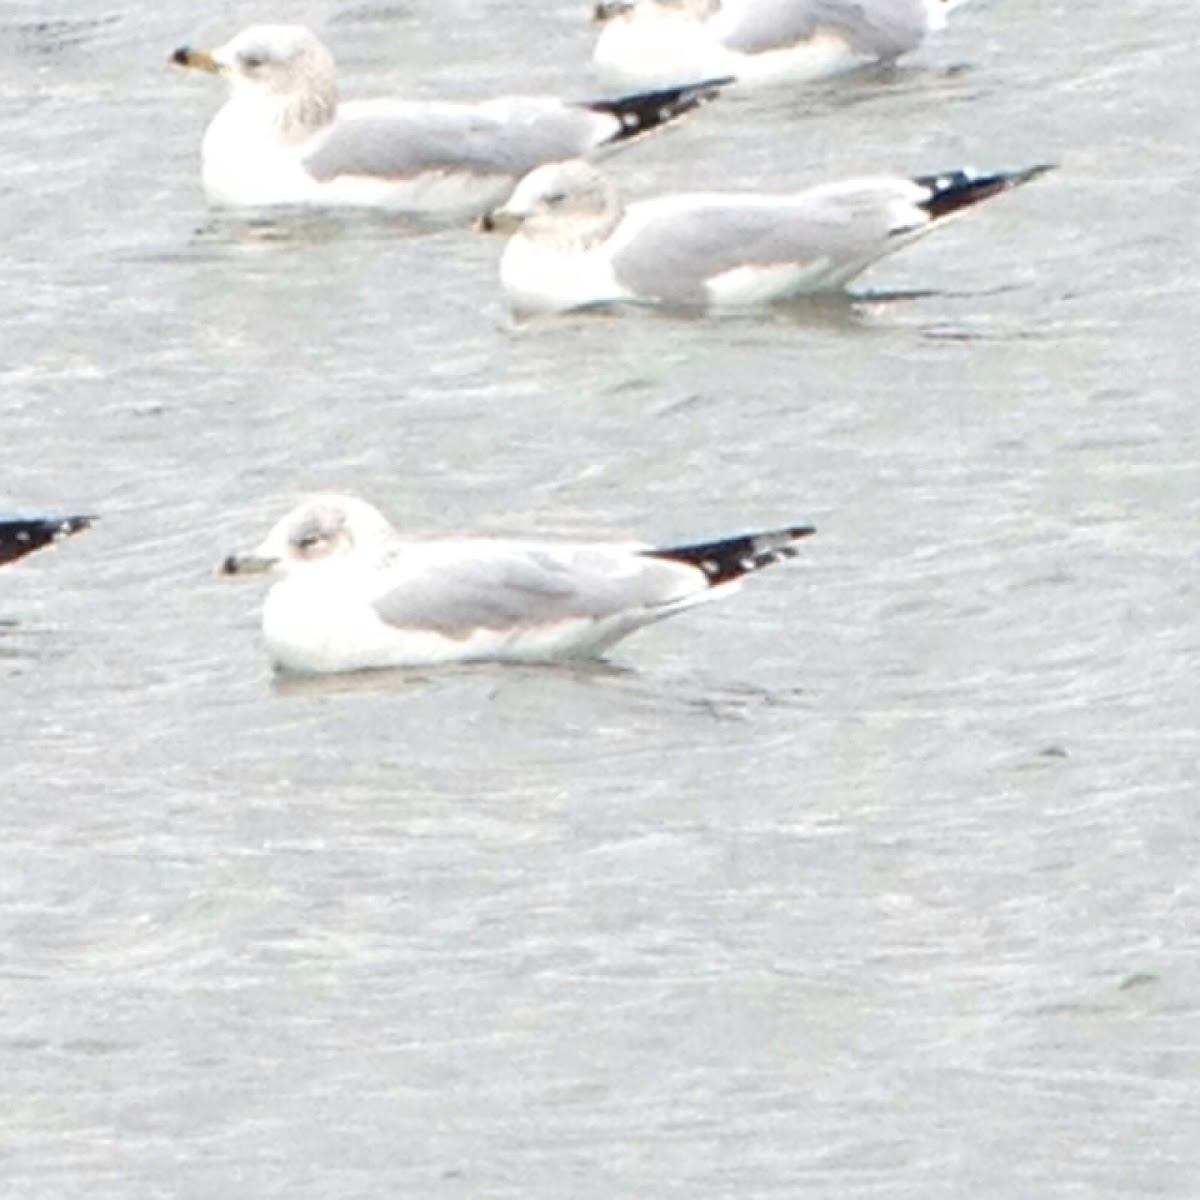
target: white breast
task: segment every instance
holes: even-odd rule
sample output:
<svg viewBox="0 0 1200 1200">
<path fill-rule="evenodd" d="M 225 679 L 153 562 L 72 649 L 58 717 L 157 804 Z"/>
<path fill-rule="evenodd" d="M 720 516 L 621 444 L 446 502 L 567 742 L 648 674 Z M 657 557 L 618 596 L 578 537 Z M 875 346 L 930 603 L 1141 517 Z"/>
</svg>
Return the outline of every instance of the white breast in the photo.
<svg viewBox="0 0 1200 1200">
<path fill-rule="evenodd" d="M 716 39 L 706 24 L 681 14 L 677 16 L 655 16 L 613 20 L 604 27 L 594 49 L 593 60 L 599 72 L 611 84 L 632 89 L 665 86 L 735 75 L 735 58 Z"/>
<path fill-rule="evenodd" d="M 262 614 L 262 630 L 269 657 L 275 666 L 285 670 L 306 673 L 357 669 L 370 664 L 372 655 L 380 652 L 385 629 L 372 610 L 341 588 L 314 586 L 309 582 L 286 579 L 271 587 L 264 603 Z"/>
<path fill-rule="evenodd" d="M 634 298 L 616 280 L 605 244 L 586 251 L 564 250 L 517 234 L 509 240 L 502 255 L 500 267 L 501 282 L 511 306 L 519 313 L 530 314 L 570 310 L 595 305 L 616 303 Z"/>
<path fill-rule="evenodd" d="M 219 111 L 208 127 L 202 144 L 202 178 L 207 197 L 214 205 L 259 206 L 309 203 L 315 198 L 318 186 L 303 167 L 302 157 L 308 143 L 295 146 L 283 144 L 275 137 L 269 121 L 244 102 L 230 102 Z"/>
</svg>

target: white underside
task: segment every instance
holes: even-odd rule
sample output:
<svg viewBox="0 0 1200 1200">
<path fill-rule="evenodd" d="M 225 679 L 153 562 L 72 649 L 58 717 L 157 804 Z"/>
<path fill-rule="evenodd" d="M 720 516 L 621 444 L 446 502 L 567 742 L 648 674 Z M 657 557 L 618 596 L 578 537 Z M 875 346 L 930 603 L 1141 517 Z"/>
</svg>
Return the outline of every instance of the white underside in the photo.
<svg viewBox="0 0 1200 1200">
<path fill-rule="evenodd" d="M 510 306 L 518 315 L 531 316 L 625 303 L 660 304 L 658 297 L 640 296 L 617 283 L 610 260 L 614 247 L 612 241 L 587 252 L 565 252 L 518 235 L 509 241 L 501 261 L 501 282 Z M 725 309 L 754 308 L 802 296 L 836 293 L 868 266 L 874 258 L 839 263 L 825 258 L 810 262 L 742 265 L 708 279 L 704 307 Z"/>
<path fill-rule="evenodd" d="M 620 223 L 606 241 L 587 250 L 568 250 L 518 234 L 511 238 L 501 258 L 501 283 L 511 306 L 518 314 L 533 315 L 623 303 L 651 304 L 672 302 L 659 295 L 640 295 L 619 283 L 612 261 L 639 238 L 646 226 L 673 215 L 684 220 L 697 208 L 722 197 L 696 194 L 663 197 L 629 205 Z M 853 254 L 832 254 L 802 262 L 753 263 L 737 266 L 706 279 L 701 306 L 717 309 L 755 308 L 804 296 L 837 293 L 877 260 L 900 249 L 930 229 L 928 218 L 905 193 L 888 198 L 888 235 L 865 240 Z M 766 195 L 742 197 L 743 204 L 771 207 L 783 198 Z M 923 193 L 906 181 L 883 180 L 885 184 L 915 191 L 917 199 Z"/>
<path fill-rule="evenodd" d="M 514 176 L 443 170 L 402 178 L 350 174 L 323 181 L 312 177 L 303 162 L 320 142 L 321 134 L 292 145 L 281 143 L 267 124 L 241 105 L 227 103 L 210 122 L 202 147 L 202 179 L 208 202 L 219 207 L 313 206 L 380 209 L 402 213 L 456 214 L 479 215 L 506 199 L 516 181 Z"/>
<path fill-rule="evenodd" d="M 626 302 L 637 298 L 617 283 L 610 260 L 611 245 L 607 242 L 587 251 L 566 250 L 530 239 L 519 234 L 509 239 L 501 258 L 500 271 L 501 284 L 511 307 L 517 314 L 532 315 Z"/>
<path fill-rule="evenodd" d="M 774 264 L 739 267 L 710 279 L 707 284 L 710 308 L 745 308 L 761 306 L 800 296 L 820 294 L 843 289 L 845 280 L 830 261 L 823 259 L 810 264 Z"/>
<path fill-rule="evenodd" d="M 271 589 L 264 604 L 262 628 L 269 659 L 277 670 L 300 674 L 315 674 L 486 661 L 541 663 L 595 657 L 637 629 L 737 588 L 737 581 L 717 588 L 702 587 L 696 593 L 654 608 L 644 608 L 618 613 L 600 620 L 578 619 L 551 624 L 529 625 L 503 631 L 479 629 L 463 637 L 452 637 L 431 630 L 401 629 L 384 623 L 354 587 L 316 588 L 309 581 L 282 580 Z"/>
<path fill-rule="evenodd" d="M 678 83 L 733 76 L 740 85 L 757 86 L 811 82 L 835 75 L 865 61 L 851 50 L 844 38 L 828 31 L 794 45 L 756 53 L 742 53 L 725 49 L 712 25 L 680 17 L 613 20 L 603 29 L 592 57 L 598 73 L 613 86 L 636 88 L 662 87 Z"/>
<path fill-rule="evenodd" d="M 805 264 L 782 263 L 739 267 L 708 280 L 709 306 L 713 308 L 752 308 L 804 297 L 826 296 L 844 293 L 848 285 L 876 261 L 901 248 L 925 232 L 923 228 L 908 234 L 898 235 L 880 247 L 877 252 L 852 259 L 821 258 Z"/>
</svg>

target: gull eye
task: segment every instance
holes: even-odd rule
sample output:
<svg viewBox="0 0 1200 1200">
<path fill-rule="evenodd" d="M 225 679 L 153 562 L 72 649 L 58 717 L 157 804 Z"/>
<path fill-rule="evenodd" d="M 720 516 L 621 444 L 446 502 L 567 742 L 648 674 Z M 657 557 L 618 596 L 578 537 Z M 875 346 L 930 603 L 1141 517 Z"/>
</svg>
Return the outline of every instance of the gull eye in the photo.
<svg viewBox="0 0 1200 1200">
<path fill-rule="evenodd" d="M 316 531 L 307 531 L 298 535 L 294 540 L 294 544 L 298 550 L 305 552 L 309 551 L 319 544 L 322 540 L 322 536 Z"/>
<path fill-rule="evenodd" d="M 242 67 L 249 71 L 256 70 L 265 64 L 266 59 L 263 56 L 252 53 L 247 53 L 239 56 L 239 60 Z"/>
<path fill-rule="evenodd" d="M 566 193 L 562 191 L 547 194 L 544 198 L 544 203 L 551 205 L 559 204 L 566 199 Z"/>
</svg>

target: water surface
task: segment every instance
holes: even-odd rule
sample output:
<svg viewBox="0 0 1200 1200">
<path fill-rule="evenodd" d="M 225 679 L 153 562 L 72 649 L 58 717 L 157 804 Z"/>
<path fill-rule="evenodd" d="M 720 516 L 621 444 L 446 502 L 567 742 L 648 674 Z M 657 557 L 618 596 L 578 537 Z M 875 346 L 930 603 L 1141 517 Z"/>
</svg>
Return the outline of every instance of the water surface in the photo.
<svg viewBox="0 0 1200 1200">
<path fill-rule="evenodd" d="M 6 414 L 0 457 L 8 500 L 101 512 L 97 528 L 0 579 L 0 1060 L 6 1095 L 0 1154 L 4 1194 L 25 1197 L 913 1197 L 1193 1197 L 1200 1191 L 1197 856 L 1200 462 L 1193 394 L 1197 177 L 1192 5 L 1143 1 L 1081 16 L 1070 6 L 979 0 L 911 62 L 791 96 L 733 99 L 611 163 L 628 195 L 689 188 L 798 186 L 866 171 L 1060 163 L 1059 171 L 974 213 L 869 272 L 860 303 L 801 305 L 750 320 L 574 317 L 515 326 L 498 298 L 494 241 L 373 218 L 232 222 L 208 214 L 198 185 L 198 139 L 218 100 L 211 82 L 166 67 L 175 45 L 220 41 L 253 18 L 304 18 L 324 32 L 343 66 L 345 94 L 475 95 L 524 87 L 588 95 L 586 4 L 512 3 L 191 7 L 9 2 L 0 13 L 0 367 Z M 279 685 L 256 640 L 260 591 L 217 580 L 212 569 L 310 489 L 359 491 L 414 530 L 672 538 L 800 519 L 820 527 L 797 561 L 752 581 L 739 596 L 639 635 L 599 669 L 479 669 Z"/>
</svg>

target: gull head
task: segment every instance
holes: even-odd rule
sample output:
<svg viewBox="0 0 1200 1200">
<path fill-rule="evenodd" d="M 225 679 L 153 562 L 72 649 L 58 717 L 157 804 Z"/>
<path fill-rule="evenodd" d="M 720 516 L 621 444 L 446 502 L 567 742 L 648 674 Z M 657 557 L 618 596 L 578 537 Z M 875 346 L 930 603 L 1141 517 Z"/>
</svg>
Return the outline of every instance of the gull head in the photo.
<svg viewBox="0 0 1200 1200">
<path fill-rule="evenodd" d="M 622 208 L 614 186 L 600 171 L 581 158 L 541 165 L 521 179 L 507 201 L 481 219 L 479 227 L 486 231 L 519 232 L 534 240 L 577 247 L 594 245 L 604 240 L 620 220 Z"/>
<path fill-rule="evenodd" d="M 386 559 L 398 536 L 389 521 L 373 506 L 355 497 L 336 494 L 322 494 L 306 500 L 277 522 L 260 545 L 248 553 L 228 555 L 219 568 L 222 575 L 244 575 L 270 573 L 285 577 L 301 572 L 313 572 L 354 562 L 368 567 L 377 565 Z"/>
<path fill-rule="evenodd" d="M 332 119 L 337 104 L 335 64 L 329 51 L 311 31 L 301 25 L 255 25 L 242 31 L 224 45 L 212 50 L 181 47 L 172 54 L 172 61 L 177 65 L 220 75 L 228 81 L 235 95 L 250 95 L 285 106 L 301 104 L 309 121 Z"/>
</svg>

